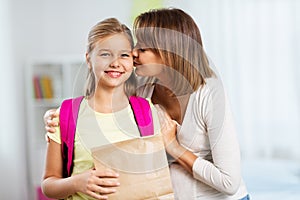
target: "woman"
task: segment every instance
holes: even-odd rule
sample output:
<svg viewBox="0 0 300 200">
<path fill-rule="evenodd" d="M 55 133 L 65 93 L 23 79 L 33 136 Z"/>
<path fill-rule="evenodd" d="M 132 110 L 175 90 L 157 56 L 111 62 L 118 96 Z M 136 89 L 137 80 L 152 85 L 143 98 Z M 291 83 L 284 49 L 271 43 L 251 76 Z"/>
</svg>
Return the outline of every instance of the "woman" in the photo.
<svg viewBox="0 0 300 200">
<path fill-rule="evenodd" d="M 246 187 L 241 176 L 240 155 L 239 145 L 229 104 L 220 79 L 212 69 L 203 49 L 200 31 L 193 19 L 186 13 L 178 8 L 152 10 L 144 13 L 137 17 L 134 23 L 134 32 L 138 41 L 133 52 L 136 75 L 147 77 L 141 78 L 138 85 L 137 94 L 143 97 L 151 97 L 152 103 L 160 105 L 160 113 L 165 145 L 168 154 L 173 158 L 170 167 L 171 176 L 176 199 L 224 199 L 228 200 L 249 199 Z M 50 120 L 49 127 L 54 124 Z M 46 112 L 45 119 L 49 118 Z M 51 127 L 46 128 L 51 131 Z"/>
</svg>

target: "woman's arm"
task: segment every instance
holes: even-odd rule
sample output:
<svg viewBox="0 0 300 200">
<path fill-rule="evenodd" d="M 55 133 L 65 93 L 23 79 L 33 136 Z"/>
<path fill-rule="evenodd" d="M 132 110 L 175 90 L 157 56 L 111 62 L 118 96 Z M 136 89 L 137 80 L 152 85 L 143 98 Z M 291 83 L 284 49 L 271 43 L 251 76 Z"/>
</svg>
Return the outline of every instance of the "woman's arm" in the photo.
<svg viewBox="0 0 300 200">
<path fill-rule="evenodd" d="M 219 191 L 230 195 L 235 194 L 240 184 L 241 179 L 240 158 L 240 151 L 233 120 L 229 105 L 223 89 L 220 85 L 210 85 L 205 97 L 202 96 L 197 99 L 198 103 L 198 110 L 194 111 L 198 114 L 198 118 L 206 127 L 208 139 L 211 149 L 212 161 L 203 159 L 202 157 L 198 157 L 192 152 L 188 150 L 179 144 L 176 138 L 176 122 L 170 119 L 166 113 L 160 115 L 160 118 L 165 118 L 164 125 L 162 130 L 165 142 L 167 152 L 178 161 L 179 164 L 192 174 L 194 178 L 214 188 Z"/>
<path fill-rule="evenodd" d="M 193 164 L 197 158 L 193 153 L 189 151 L 179 144 L 176 138 L 177 127 L 177 123 L 176 121 L 171 119 L 170 116 L 157 105 L 156 104 L 157 111 L 159 118 L 161 126 L 161 131 L 163 136 L 164 142 L 165 147 L 168 154 L 170 155 L 188 171 L 192 174 L 192 170 Z"/>
<path fill-rule="evenodd" d="M 62 169 L 63 163 L 61 151 L 61 145 L 57 143 L 52 140 L 50 140 L 48 144 L 46 159 L 46 164 L 42 186 L 43 193 L 48 197 L 58 199 L 65 198 L 78 192 L 86 194 L 97 199 L 108 199 L 107 194 L 114 193 L 116 190 L 116 188 L 119 184 L 117 180 L 118 174 L 111 171 L 98 171 L 94 169 L 89 170 L 81 174 L 79 174 L 66 178 L 62 178 Z"/>
<path fill-rule="evenodd" d="M 213 79 L 208 81 L 203 90 L 201 96 L 199 93 L 197 100 L 197 110 L 196 111 L 199 123 L 204 124 L 206 130 L 212 158 L 211 160 L 206 160 L 200 157 L 195 162 L 193 166 L 193 177 L 198 180 L 207 184 L 219 191 L 226 194 L 231 195 L 235 194 L 240 186 L 241 178 L 240 153 L 239 145 L 237 137 L 232 113 L 231 112 L 229 102 L 222 84 L 220 80 L 216 79 Z"/>
</svg>

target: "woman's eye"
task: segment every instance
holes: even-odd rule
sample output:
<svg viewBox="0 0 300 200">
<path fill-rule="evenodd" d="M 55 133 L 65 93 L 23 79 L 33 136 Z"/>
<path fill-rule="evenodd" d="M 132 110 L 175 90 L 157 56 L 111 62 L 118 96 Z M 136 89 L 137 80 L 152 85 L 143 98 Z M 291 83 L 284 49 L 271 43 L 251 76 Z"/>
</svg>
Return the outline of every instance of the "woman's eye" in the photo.
<svg viewBox="0 0 300 200">
<path fill-rule="evenodd" d="M 141 52 L 145 52 L 147 50 L 142 48 L 141 48 L 137 49 Z"/>
</svg>

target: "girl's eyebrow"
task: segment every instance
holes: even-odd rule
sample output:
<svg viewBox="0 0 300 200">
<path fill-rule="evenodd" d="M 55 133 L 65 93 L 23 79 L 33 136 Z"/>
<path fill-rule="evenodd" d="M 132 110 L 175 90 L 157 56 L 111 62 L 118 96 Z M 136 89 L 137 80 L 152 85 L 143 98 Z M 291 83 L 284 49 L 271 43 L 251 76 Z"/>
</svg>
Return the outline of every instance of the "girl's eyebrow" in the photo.
<svg viewBox="0 0 300 200">
<path fill-rule="evenodd" d="M 119 50 L 119 52 L 132 52 L 132 50 L 130 49 L 121 49 L 123 50 Z M 114 51 L 111 49 L 98 49 L 98 53 L 100 51 Z"/>
</svg>

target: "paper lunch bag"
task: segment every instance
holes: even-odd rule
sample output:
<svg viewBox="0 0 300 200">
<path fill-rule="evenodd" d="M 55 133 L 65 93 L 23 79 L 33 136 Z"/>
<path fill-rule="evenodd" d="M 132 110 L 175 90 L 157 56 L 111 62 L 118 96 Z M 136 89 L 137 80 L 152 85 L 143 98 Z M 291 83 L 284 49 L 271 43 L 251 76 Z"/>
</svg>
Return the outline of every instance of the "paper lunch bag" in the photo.
<svg viewBox="0 0 300 200">
<path fill-rule="evenodd" d="M 171 182 L 169 169 L 165 150 L 161 135 L 157 133 L 157 135 L 139 138 L 136 138 L 128 140 L 97 147 L 91 149 L 96 169 L 104 169 L 109 168 L 119 173 L 119 178 L 120 186 L 116 188 L 118 192 L 108 195 L 109 200 L 120 200 L 118 199 L 127 200 L 152 200 L 156 199 L 163 200 L 169 200 L 174 199 L 174 196 Z"/>
</svg>

